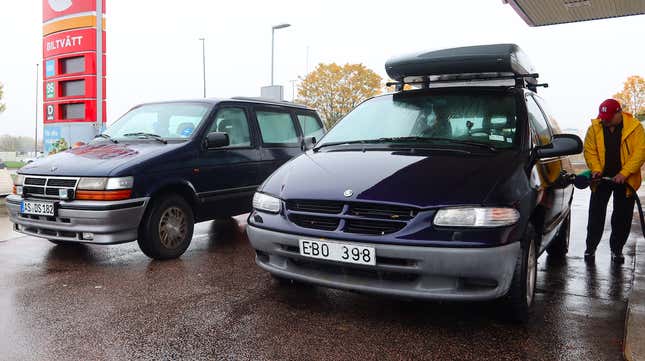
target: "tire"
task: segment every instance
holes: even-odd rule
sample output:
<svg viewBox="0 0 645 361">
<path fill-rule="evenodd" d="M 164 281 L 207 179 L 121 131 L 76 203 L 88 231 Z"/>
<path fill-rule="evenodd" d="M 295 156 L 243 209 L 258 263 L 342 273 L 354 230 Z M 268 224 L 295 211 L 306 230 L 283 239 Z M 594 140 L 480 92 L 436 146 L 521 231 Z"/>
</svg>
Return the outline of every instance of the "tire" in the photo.
<svg viewBox="0 0 645 361">
<path fill-rule="evenodd" d="M 529 317 L 535 294 L 535 287 L 537 276 L 537 235 L 532 225 L 528 225 L 524 238 L 521 242 L 521 251 L 514 272 L 513 277 L 509 291 L 507 295 L 507 302 L 509 314 L 511 321 L 521 323 L 526 323 Z"/>
<path fill-rule="evenodd" d="M 80 244 L 77 242 L 64 241 L 48 239 L 50 242 L 56 245 L 63 246 L 72 246 Z"/>
<path fill-rule="evenodd" d="M 570 236 L 570 224 L 571 214 L 569 214 L 563 221 L 560 229 L 552 241 L 549 245 L 546 250 L 549 256 L 556 257 L 565 257 L 568 252 Z"/>
<path fill-rule="evenodd" d="M 139 236 L 137 241 L 142 252 L 149 257 L 158 260 L 164 260 L 178 258 L 184 253 L 191 243 L 194 227 L 194 215 L 192 209 L 185 199 L 175 194 L 167 194 L 154 199 L 149 209 L 146 213 L 139 229 Z"/>
</svg>

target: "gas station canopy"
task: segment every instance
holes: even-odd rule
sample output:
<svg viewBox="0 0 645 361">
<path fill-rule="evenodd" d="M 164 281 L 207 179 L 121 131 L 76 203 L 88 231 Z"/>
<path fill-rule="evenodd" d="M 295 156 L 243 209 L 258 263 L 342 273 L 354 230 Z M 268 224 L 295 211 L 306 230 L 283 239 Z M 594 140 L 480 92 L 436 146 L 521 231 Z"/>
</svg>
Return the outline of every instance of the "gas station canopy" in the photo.
<svg viewBox="0 0 645 361">
<path fill-rule="evenodd" d="M 645 14 L 645 0 L 542 0 L 538 1 L 532 0 L 502 0 L 504 4 L 510 4 L 513 8 L 528 25 L 533 26 L 542 26 L 608 18 Z"/>
</svg>

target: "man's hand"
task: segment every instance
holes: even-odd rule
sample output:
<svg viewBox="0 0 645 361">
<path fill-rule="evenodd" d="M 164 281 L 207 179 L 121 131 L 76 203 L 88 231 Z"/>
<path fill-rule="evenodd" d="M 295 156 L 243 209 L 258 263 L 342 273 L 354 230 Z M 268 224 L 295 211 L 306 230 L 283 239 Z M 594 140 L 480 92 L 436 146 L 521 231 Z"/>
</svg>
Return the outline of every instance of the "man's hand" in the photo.
<svg viewBox="0 0 645 361">
<path fill-rule="evenodd" d="M 612 179 L 614 183 L 619 184 L 624 184 L 626 179 L 626 177 L 619 173 Z"/>
<path fill-rule="evenodd" d="M 600 172 L 592 172 L 592 179 L 599 179 L 601 177 L 602 173 Z"/>
</svg>

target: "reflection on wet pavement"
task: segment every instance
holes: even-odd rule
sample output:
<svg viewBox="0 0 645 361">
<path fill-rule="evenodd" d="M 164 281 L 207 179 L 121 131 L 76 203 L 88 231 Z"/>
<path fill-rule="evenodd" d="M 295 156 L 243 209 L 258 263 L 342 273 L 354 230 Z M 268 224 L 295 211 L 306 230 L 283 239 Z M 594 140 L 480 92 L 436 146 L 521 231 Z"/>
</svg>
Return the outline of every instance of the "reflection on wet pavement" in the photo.
<svg viewBox="0 0 645 361">
<path fill-rule="evenodd" d="M 534 313 L 528 326 L 515 325 L 504 321 L 505 309 L 494 303 L 435 303 L 386 298 L 302 285 L 280 285 L 253 263 L 254 254 L 244 234 L 245 217 L 198 224 L 192 246 L 181 259 L 163 262 L 149 260 L 138 249 L 136 243 L 112 246 L 57 246 L 33 237 L 21 237 L 0 243 L 0 348 L 3 360 L 157 359 L 350 360 L 368 359 L 389 360 L 432 359 L 445 360 L 621 360 L 624 314 L 632 277 L 634 244 L 643 237 L 636 222 L 625 250 L 626 262 L 622 267 L 612 267 L 609 261 L 608 234 L 604 235 L 594 266 L 587 266 L 583 259 L 588 194 L 576 193 L 570 254 L 563 260 L 540 257 L 538 287 Z"/>
</svg>

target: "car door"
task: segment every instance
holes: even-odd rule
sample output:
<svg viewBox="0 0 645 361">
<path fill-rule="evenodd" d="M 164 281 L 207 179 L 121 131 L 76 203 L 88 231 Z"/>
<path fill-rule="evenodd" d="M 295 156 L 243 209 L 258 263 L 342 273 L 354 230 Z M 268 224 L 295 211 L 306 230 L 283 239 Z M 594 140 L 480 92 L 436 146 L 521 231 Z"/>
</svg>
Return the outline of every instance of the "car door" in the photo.
<svg viewBox="0 0 645 361">
<path fill-rule="evenodd" d="M 541 204 L 545 211 L 543 235 L 550 233 L 557 224 L 558 219 L 562 212 L 563 194 L 562 189 L 557 189 L 556 184 L 563 169 L 560 157 L 538 159 L 536 166 L 543 185 Z M 540 108 L 532 96 L 528 95 L 525 98 L 530 125 L 536 138 L 535 140 L 539 146 L 549 145 L 552 141 L 552 132 L 545 117 Z M 541 245 L 546 247 L 546 242 Z"/>
<path fill-rule="evenodd" d="M 259 139 L 261 143 L 260 151 L 262 163 L 259 170 L 261 179 L 265 179 L 279 167 L 292 158 L 302 153 L 301 146 L 302 137 L 299 133 L 299 129 L 296 118 L 294 113 L 288 109 L 280 107 L 264 106 L 254 106 L 254 115 L 259 131 Z"/>
<path fill-rule="evenodd" d="M 249 211 L 253 194 L 260 182 L 259 173 L 259 168 L 261 157 L 258 147 L 258 142 L 250 125 L 249 108 L 245 105 L 230 104 L 218 107 L 204 136 L 211 132 L 226 132 L 229 137 L 229 146 L 203 150 L 199 160 L 199 168 L 196 170 L 193 183 L 198 191 L 198 196 L 206 212 L 210 217 L 239 214 Z"/>
</svg>

